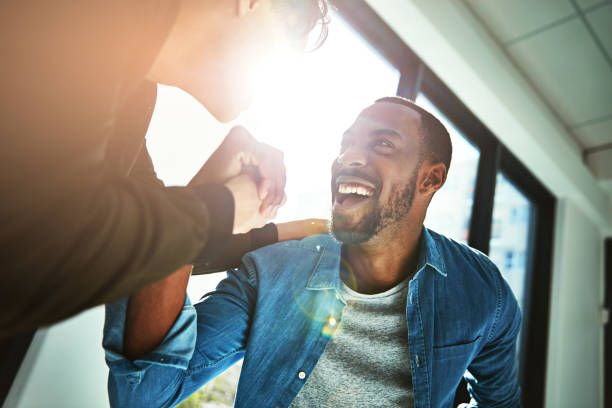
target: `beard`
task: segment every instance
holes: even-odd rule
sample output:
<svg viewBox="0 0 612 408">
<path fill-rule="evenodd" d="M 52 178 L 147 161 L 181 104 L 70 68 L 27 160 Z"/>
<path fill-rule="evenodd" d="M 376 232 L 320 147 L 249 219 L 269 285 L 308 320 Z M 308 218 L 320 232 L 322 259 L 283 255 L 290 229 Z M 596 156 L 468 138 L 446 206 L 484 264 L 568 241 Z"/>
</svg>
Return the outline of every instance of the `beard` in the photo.
<svg viewBox="0 0 612 408">
<path fill-rule="evenodd" d="M 388 201 L 382 205 L 378 205 L 371 209 L 365 214 L 361 218 L 357 225 L 348 227 L 347 225 L 350 221 L 351 216 L 341 215 L 337 215 L 332 212 L 331 233 L 334 238 L 341 243 L 350 245 L 363 243 L 368 241 L 381 231 L 389 226 L 398 222 L 410 211 L 415 196 L 416 182 L 418 174 L 418 165 L 407 184 L 393 187 Z"/>
</svg>

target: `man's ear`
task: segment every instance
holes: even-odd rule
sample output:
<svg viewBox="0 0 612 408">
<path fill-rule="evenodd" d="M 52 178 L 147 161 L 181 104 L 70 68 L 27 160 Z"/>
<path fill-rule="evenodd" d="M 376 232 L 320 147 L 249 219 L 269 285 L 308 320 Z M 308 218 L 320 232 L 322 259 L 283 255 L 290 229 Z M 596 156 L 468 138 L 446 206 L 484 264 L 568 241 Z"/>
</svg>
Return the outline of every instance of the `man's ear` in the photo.
<svg viewBox="0 0 612 408">
<path fill-rule="evenodd" d="M 431 165 L 427 171 L 419 189 L 422 194 L 433 194 L 439 190 L 444 184 L 446 180 L 447 176 L 447 171 L 446 166 L 442 163 L 437 163 L 432 165 Z"/>
<path fill-rule="evenodd" d="M 262 0 L 236 0 L 238 3 L 238 15 L 241 17 L 256 9 L 258 7 Z"/>
</svg>

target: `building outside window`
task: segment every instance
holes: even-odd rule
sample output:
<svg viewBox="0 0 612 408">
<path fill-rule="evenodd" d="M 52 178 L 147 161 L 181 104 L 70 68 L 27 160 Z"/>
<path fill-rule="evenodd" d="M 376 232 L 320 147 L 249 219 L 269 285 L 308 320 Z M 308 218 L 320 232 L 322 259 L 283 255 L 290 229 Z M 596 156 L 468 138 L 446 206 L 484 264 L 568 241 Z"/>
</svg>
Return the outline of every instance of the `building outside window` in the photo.
<svg viewBox="0 0 612 408">
<path fill-rule="evenodd" d="M 524 296 L 525 280 L 527 272 L 527 256 L 532 208 L 533 206 L 529 201 L 504 174 L 500 172 L 497 178 L 494 202 L 492 232 L 490 244 L 490 258 L 498 267 L 513 291 L 522 309 L 524 304 Z"/>
</svg>

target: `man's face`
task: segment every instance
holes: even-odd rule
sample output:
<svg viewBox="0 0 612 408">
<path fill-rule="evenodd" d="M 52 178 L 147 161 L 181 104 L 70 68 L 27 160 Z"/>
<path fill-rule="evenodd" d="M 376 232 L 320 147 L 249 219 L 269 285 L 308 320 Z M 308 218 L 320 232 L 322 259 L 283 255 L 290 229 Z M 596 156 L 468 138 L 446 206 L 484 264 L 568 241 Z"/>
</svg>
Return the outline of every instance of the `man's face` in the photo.
<svg viewBox="0 0 612 408">
<path fill-rule="evenodd" d="M 249 107 L 261 91 L 271 86 L 280 79 L 270 74 L 284 65 L 303 54 L 308 37 L 306 33 L 295 32 L 287 22 L 273 9 L 269 0 L 262 0 L 250 11 L 244 15 L 233 19 L 231 24 L 226 22 L 222 28 L 222 35 L 212 44 L 207 45 L 214 55 L 202 61 L 202 74 L 208 77 L 207 92 L 214 94 L 214 99 L 206 105 L 210 112 L 223 122 L 235 119 L 241 112 Z M 290 15 L 286 18 L 298 18 L 304 16 L 298 15 Z"/>
<path fill-rule="evenodd" d="M 338 241 L 348 244 L 355 244 L 367 241 L 384 229 L 395 224 L 410 212 L 415 193 L 418 171 L 421 164 L 421 153 L 420 114 L 405 106 L 387 102 L 381 102 L 366 108 L 343 136 L 340 154 L 332 165 L 332 232 Z"/>
<path fill-rule="evenodd" d="M 255 98 L 259 87 L 270 86 L 273 79 L 268 76 L 267 72 L 299 53 L 299 49 L 290 47 L 287 33 L 273 12 L 267 10 L 268 1 L 253 12 L 239 19 L 231 33 L 226 35 L 215 44 L 210 46 L 214 52 L 214 56 L 201 63 L 204 68 L 202 73 L 208 77 L 207 90 L 215 97 L 206 106 L 222 123 L 235 119 L 240 113 L 251 105 Z"/>
<path fill-rule="evenodd" d="M 293 28 L 273 6 L 270 0 L 254 0 L 216 1 L 186 0 L 181 3 L 180 13 L 163 55 L 167 59 L 161 66 L 174 67 L 167 70 L 172 75 L 153 78 L 158 82 L 179 87 L 188 92 L 202 103 L 212 115 L 222 122 L 233 120 L 244 110 L 250 106 L 256 95 L 256 91 L 278 80 L 270 75 L 271 71 L 303 53 L 307 38 L 307 34 Z"/>
</svg>

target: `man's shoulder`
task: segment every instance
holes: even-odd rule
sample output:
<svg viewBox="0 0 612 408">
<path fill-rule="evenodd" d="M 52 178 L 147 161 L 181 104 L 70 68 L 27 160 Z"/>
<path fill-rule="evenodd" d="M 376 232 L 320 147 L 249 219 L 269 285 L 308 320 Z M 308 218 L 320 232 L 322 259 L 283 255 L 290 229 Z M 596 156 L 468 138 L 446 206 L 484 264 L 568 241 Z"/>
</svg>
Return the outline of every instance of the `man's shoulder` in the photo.
<svg viewBox="0 0 612 408">
<path fill-rule="evenodd" d="M 326 253 L 335 253 L 340 249 L 340 244 L 329 235 L 314 235 L 298 240 L 283 241 L 257 249 L 246 254 L 243 258 L 243 263 L 252 265 L 258 272 L 277 271 L 291 269 L 308 269 L 312 270 L 321 256 Z"/>
<path fill-rule="evenodd" d="M 497 277 L 499 273 L 498 268 L 488 256 L 482 252 L 465 244 L 439 233 L 429 230 L 428 231 L 446 265 L 448 273 L 464 273 L 467 271 L 474 273 Z"/>
<path fill-rule="evenodd" d="M 431 237 L 435 243 L 440 256 L 444 259 L 447 275 L 448 283 L 456 295 L 454 298 L 461 308 L 469 308 L 474 316 L 478 309 L 487 311 L 486 316 L 493 318 L 492 312 L 497 313 L 500 304 L 505 301 L 516 304 L 516 300 L 510 288 L 498 268 L 487 255 L 476 249 L 440 234 L 430 231 Z M 472 300 L 477 299 L 476 305 Z"/>
<path fill-rule="evenodd" d="M 306 253 L 319 253 L 323 250 L 335 249 L 339 245 L 329 234 L 317 235 L 309 236 L 300 240 L 291 240 L 278 242 L 247 253 L 250 255 L 261 256 L 275 256 L 279 254 L 287 252 L 294 253 L 297 251 L 302 251 Z"/>
</svg>

